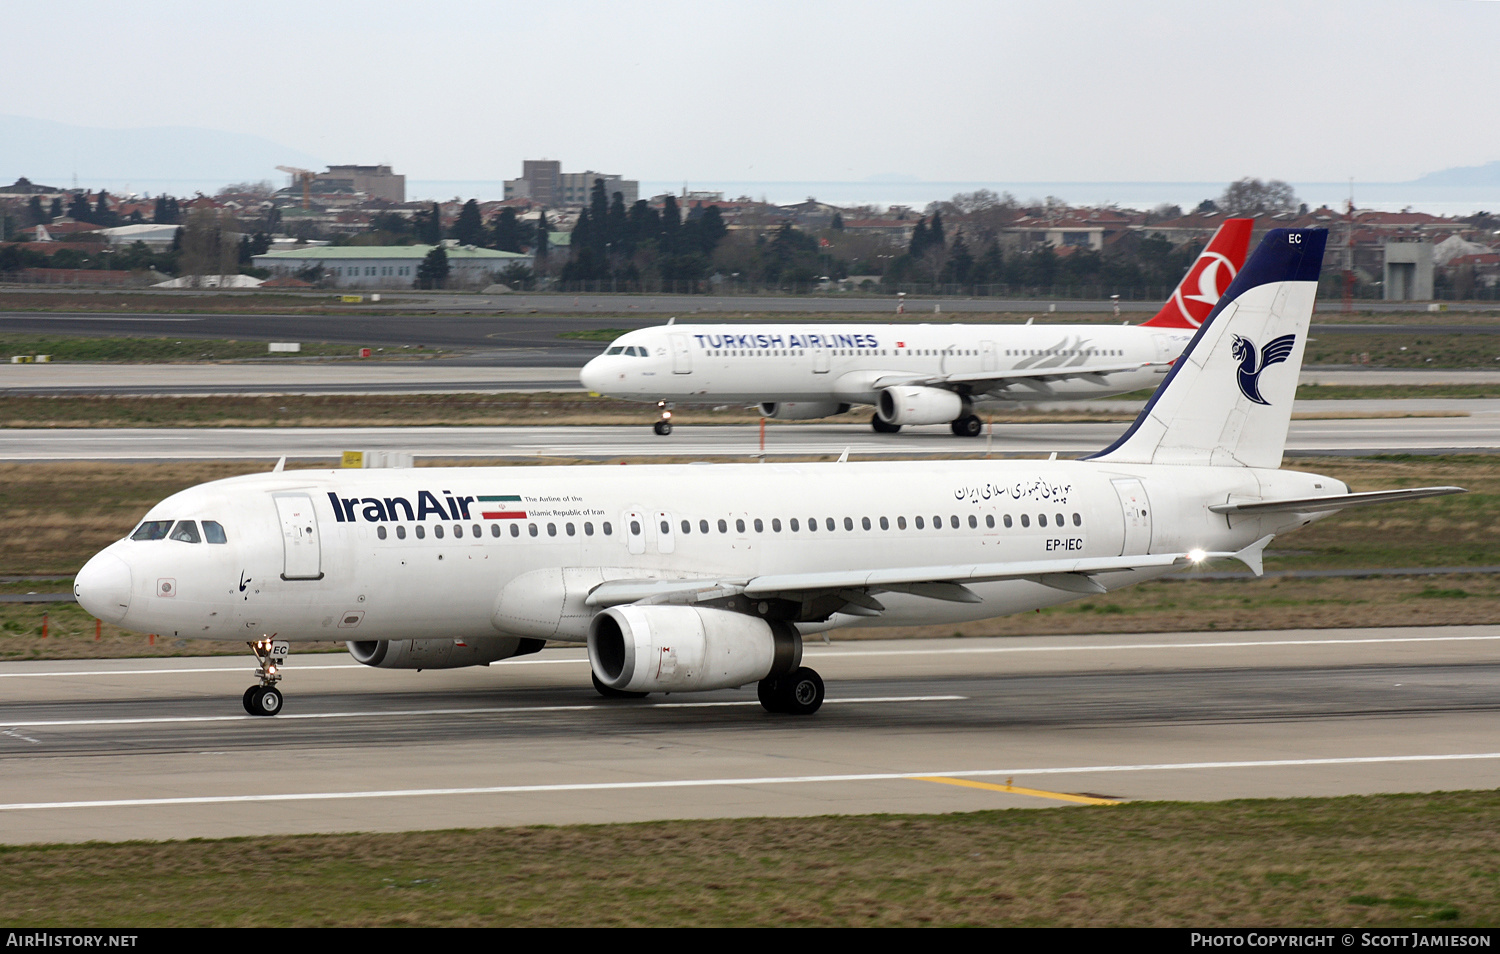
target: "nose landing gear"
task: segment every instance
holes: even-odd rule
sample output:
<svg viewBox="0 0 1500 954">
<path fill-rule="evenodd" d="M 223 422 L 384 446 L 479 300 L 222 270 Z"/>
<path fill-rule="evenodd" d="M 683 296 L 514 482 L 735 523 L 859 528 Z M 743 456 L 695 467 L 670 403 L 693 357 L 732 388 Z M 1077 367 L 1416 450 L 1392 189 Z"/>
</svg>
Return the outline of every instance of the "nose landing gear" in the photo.
<svg viewBox="0 0 1500 954">
<path fill-rule="evenodd" d="M 660 436 L 666 436 L 671 434 L 672 429 L 670 405 L 664 401 L 659 401 L 657 406 L 660 412 L 660 417 L 653 426 L 654 432 Z"/>
<path fill-rule="evenodd" d="M 258 662 L 256 673 L 261 683 L 247 688 L 242 699 L 244 709 L 248 714 L 258 716 L 274 716 L 281 711 L 284 699 L 276 685 L 282 678 L 281 668 L 289 654 L 289 643 L 268 637 L 248 643 Z"/>
</svg>

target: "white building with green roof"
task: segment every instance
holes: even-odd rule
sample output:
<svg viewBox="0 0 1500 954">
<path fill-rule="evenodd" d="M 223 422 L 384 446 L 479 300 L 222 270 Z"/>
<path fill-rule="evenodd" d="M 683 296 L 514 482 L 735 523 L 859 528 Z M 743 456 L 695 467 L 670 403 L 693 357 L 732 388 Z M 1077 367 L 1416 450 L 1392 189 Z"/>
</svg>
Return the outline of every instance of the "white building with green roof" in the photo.
<svg viewBox="0 0 1500 954">
<path fill-rule="evenodd" d="M 434 247 L 429 245 L 405 246 L 318 246 L 271 252 L 253 257 L 253 266 L 269 270 L 274 277 L 296 276 L 321 266 L 321 280 L 331 287 L 350 288 L 412 288 L 418 267 Z M 445 247 L 450 269 L 447 287 L 460 288 L 481 287 L 497 282 L 511 264 L 532 265 L 532 259 L 529 255 L 468 246 Z"/>
</svg>

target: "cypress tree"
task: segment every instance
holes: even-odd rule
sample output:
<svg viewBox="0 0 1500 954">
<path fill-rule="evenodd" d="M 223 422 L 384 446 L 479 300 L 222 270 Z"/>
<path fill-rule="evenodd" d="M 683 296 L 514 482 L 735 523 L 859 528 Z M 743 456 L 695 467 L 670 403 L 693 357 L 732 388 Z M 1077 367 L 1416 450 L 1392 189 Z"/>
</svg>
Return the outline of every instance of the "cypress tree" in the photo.
<svg viewBox="0 0 1500 954">
<path fill-rule="evenodd" d="M 485 230 L 481 214 L 476 199 L 470 199 L 463 206 L 453 228 L 453 236 L 461 245 L 476 246 L 481 246 L 485 244 Z"/>
</svg>

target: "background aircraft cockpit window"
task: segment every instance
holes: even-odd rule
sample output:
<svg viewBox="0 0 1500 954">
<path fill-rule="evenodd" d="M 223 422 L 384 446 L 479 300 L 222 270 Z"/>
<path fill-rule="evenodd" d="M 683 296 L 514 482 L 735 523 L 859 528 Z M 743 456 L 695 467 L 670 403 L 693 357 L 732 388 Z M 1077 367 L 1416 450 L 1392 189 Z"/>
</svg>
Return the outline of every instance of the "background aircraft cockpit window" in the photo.
<svg viewBox="0 0 1500 954">
<path fill-rule="evenodd" d="M 196 521 L 184 520 L 177 523 L 170 535 L 170 539 L 182 542 L 196 544 L 201 542 Z"/>
<path fill-rule="evenodd" d="M 134 541 L 149 541 L 162 539 L 166 537 L 173 523 L 170 519 L 165 521 L 145 521 L 131 534 L 130 539 Z"/>
<path fill-rule="evenodd" d="M 202 522 L 203 533 L 207 543 L 214 544 L 227 544 L 227 537 L 221 524 L 216 521 L 206 520 Z"/>
</svg>

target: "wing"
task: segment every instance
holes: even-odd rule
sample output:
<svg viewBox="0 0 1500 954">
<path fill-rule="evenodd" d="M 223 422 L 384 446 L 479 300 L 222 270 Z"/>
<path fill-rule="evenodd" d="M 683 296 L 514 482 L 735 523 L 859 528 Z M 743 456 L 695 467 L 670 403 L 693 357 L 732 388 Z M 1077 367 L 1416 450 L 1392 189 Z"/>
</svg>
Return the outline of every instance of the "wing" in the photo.
<svg viewBox="0 0 1500 954">
<path fill-rule="evenodd" d="M 1262 353 L 1261 371 L 1273 364 L 1284 362 L 1290 357 L 1294 349 L 1296 334 L 1289 334 L 1274 339 L 1266 345 Z"/>
<path fill-rule="evenodd" d="M 765 575 L 746 579 L 655 580 L 609 580 L 593 588 L 584 602 L 589 606 L 604 607 L 629 603 L 702 603 L 739 597 L 791 600 L 809 606 L 818 601 L 827 609 L 823 617 L 835 612 L 876 617 L 885 607 L 874 597 L 881 592 L 903 593 L 942 601 L 974 603 L 983 600 L 965 584 L 1024 579 L 1060 590 L 1085 594 L 1108 592 L 1097 577 L 1143 569 L 1189 566 L 1214 558 L 1236 558 L 1259 573 L 1261 552 L 1271 538 L 1267 537 L 1238 552 L 1186 552 L 1132 556 L 870 569 Z"/>
<path fill-rule="evenodd" d="M 872 386 L 876 389 L 897 385 L 934 387 L 976 393 L 994 392 L 1014 385 L 1023 385 L 1045 394 L 1049 382 L 1074 379 L 1092 379 L 1101 385 L 1107 385 L 1106 375 L 1138 371 L 1154 367 L 1167 368 L 1171 362 L 1137 362 L 1129 364 L 1039 368 L 923 376 L 901 375 L 888 375 L 876 379 Z"/>
</svg>

